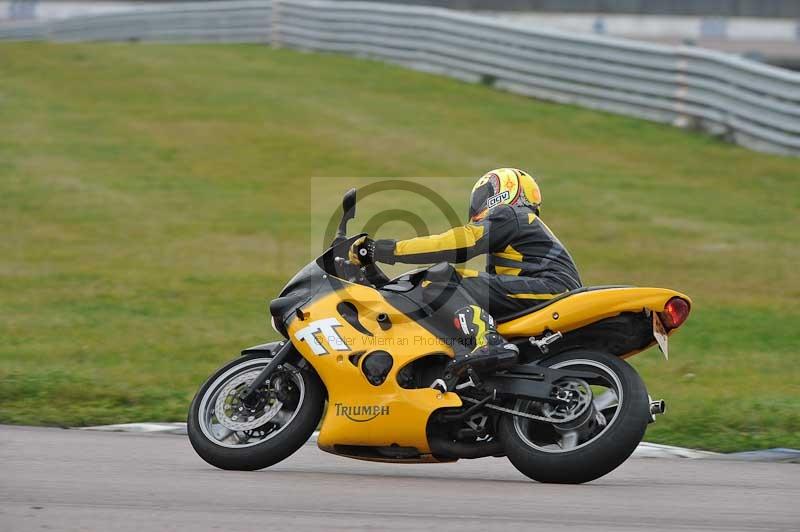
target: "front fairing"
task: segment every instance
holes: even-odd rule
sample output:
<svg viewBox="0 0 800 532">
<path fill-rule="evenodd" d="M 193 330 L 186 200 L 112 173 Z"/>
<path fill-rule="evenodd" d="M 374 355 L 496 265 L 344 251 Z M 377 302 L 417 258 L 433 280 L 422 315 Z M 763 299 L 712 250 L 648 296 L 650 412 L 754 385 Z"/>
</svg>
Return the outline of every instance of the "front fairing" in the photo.
<svg viewBox="0 0 800 532">
<path fill-rule="evenodd" d="M 302 268 L 289 280 L 280 293 L 278 297 L 283 297 L 301 291 L 311 291 L 323 281 L 324 270 L 319 265 L 317 259 L 314 260 Z"/>
<path fill-rule="evenodd" d="M 292 315 L 313 299 L 327 279 L 325 273 L 315 260 L 302 268 L 285 286 L 278 297 L 270 303 L 269 310 L 273 320 L 273 325 L 279 333 L 288 338 L 286 324 Z"/>
<path fill-rule="evenodd" d="M 345 257 L 353 242 L 364 235 L 360 234 L 336 243 L 329 248 L 319 257 L 305 266 L 292 277 L 282 290 L 277 298 L 270 303 L 269 309 L 273 319 L 273 324 L 280 334 L 288 338 L 287 334 L 286 325 L 293 315 L 316 296 L 321 291 L 328 289 L 334 289 L 343 282 L 336 270 L 336 257 Z"/>
</svg>

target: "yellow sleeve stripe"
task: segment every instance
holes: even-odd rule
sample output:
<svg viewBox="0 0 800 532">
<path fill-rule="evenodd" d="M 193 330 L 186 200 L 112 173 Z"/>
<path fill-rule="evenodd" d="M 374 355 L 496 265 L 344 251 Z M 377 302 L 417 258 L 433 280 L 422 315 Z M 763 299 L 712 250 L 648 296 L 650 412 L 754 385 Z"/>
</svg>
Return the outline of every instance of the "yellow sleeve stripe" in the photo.
<svg viewBox="0 0 800 532">
<path fill-rule="evenodd" d="M 458 273 L 461 278 L 471 278 L 478 277 L 480 273 L 476 270 L 463 268 L 456 268 L 456 272 Z"/>
<path fill-rule="evenodd" d="M 474 247 L 476 243 L 483 235 L 484 231 L 484 227 L 479 225 L 470 224 L 468 225 L 454 228 L 442 234 L 415 238 L 407 240 L 398 241 L 395 246 L 395 256 L 403 256 L 430 253 L 452 250 L 463 249 Z"/>
<path fill-rule="evenodd" d="M 517 294 L 507 294 L 507 297 L 514 299 L 526 299 L 547 300 L 552 299 L 556 297 L 561 294 L 545 294 L 523 293 Z"/>
<path fill-rule="evenodd" d="M 507 267 L 495 266 L 495 272 L 499 275 L 503 275 L 518 276 L 522 272 L 522 268 L 517 268 Z"/>
<path fill-rule="evenodd" d="M 535 213 L 528 213 L 528 222 L 529 224 L 533 223 L 537 216 Z"/>
<path fill-rule="evenodd" d="M 495 256 L 519 262 L 524 262 L 524 258 L 522 254 L 510 245 L 508 245 L 502 252 L 494 253 L 494 257 Z"/>
</svg>

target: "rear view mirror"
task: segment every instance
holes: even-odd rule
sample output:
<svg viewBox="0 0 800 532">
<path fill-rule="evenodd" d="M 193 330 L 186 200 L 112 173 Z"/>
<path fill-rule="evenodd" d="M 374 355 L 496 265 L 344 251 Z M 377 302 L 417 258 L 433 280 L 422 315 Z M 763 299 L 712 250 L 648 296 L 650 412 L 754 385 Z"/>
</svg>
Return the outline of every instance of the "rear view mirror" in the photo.
<svg viewBox="0 0 800 532">
<path fill-rule="evenodd" d="M 343 213 L 336 236 L 337 241 L 345 238 L 346 232 L 347 222 L 355 217 L 356 193 L 356 189 L 352 188 L 344 195 L 342 203 Z"/>
<path fill-rule="evenodd" d="M 344 195 L 342 203 L 343 209 L 343 219 L 347 220 L 351 219 L 355 217 L 356 193 L 356 189 L 352 188 Z"/>
</svg>

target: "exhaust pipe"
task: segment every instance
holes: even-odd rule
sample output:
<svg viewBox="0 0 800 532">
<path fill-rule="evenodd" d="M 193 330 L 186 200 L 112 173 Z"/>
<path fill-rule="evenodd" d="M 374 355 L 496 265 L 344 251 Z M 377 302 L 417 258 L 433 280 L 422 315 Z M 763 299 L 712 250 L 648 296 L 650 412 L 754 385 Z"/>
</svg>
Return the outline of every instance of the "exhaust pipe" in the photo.
<svg viewBox="0 0 800 532">
<path fill-rule="evenodd" d="M 649 410 L 651 417 L 651 423 L 656 421 L 656 415 L 661 415 L 665 414 L 666 410 L 666 404 L 664 400 L 650 400 Z"/>
</svg>

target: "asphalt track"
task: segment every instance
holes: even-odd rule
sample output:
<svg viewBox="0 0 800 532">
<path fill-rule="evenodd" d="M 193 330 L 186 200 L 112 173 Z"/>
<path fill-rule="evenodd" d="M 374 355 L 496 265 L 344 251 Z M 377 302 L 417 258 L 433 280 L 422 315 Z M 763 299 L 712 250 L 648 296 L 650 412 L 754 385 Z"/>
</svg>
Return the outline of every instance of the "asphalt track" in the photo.
<svg viewBox="0 0 800 532">
<path fill-rule="evenodd" d="M 727 460 L 632 459 L 607 477 L 583 486 L 542 485 L 527 480 L 504 459 L 493 458 L 436 465 L 392 465 L 354 461 L 326 454 L 308 444 L 285 462 L 259 472 L 227 472 L 213 469 L 196 456 L 185 437 L 0 426 L 0 531 L 149 531 L 154 530 L 229 531 L 380 530 L 481 531 L 494 530 L 669 531 L 800 531 L 800 466 L 793 464 L 750 463 Z"/>
</svg>

